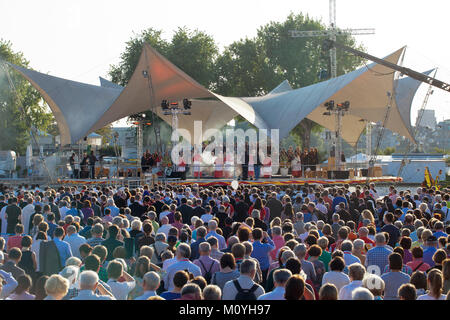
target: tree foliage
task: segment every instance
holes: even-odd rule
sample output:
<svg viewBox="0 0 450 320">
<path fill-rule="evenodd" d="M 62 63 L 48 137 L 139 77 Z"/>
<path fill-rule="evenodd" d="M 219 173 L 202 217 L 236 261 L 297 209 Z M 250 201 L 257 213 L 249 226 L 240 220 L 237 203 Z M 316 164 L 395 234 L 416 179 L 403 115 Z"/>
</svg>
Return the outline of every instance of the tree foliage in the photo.
<svg viewBox="0 0 450 320">
<path fill-rule="evenodd" d="M 0 150 L 13 150 L 23 155 L 30 140 L 30 131 L 32 127 L 42 131 L 46 131 L 53 121 L 53 117 L 44 103 L 39 93 L 32 87 L 30 83 L 17 73 L 12 71 L 4 63 L 0 70 Z M 21 52 L 15 52 L 13 51 L 11 42 L 0 39 L 0 62 L 3 60 L 24 67 L 29 68 L 29 63 Z M 7 75 L 3 66 L 8 70 L 17 93 L 10 87 L 8 80 Z M 20 107 L 24 107 L 22 113 Z"/>
</svg>

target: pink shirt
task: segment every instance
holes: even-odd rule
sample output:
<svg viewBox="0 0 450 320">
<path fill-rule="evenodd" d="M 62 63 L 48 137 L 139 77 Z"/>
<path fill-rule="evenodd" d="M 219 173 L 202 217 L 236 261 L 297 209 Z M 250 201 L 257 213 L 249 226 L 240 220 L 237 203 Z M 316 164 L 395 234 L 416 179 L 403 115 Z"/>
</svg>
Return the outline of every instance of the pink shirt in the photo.
<svg viewBox="0 0 450 320">
<path fill-rule="evenodd" d="M 414 271 L 419 271 L 426 272 L 430 267 L 430 265 L 424 262 L 422 258 L 418 259 L 416 259 L 412 261 L 407 263 L 407 267 L 408 266 L 412 269 L 413 273 Z M 416 269 L 423 261 L 423 264 L 416 270 Z"/>
<path fill-rule="evenodd" d="M 275 247 L 275 249 L 270 252 L 270 256 L 272 260 L 273 261 L 277 261 L 277 254 L 279 249 L 284 246 L 285 242 L 283 237 L 281 236 L 274 235 L 272 240 L 273 240 Z"/>
<path fill-rule="evenodd" d="M 15 247 L 21 249 L 22 247 L 21 242 L 23 237 L 19 235 L 20 236 L 15 235 L 17 236 L 12 236 L 8 238 L 7 247 L 8 252 L 10 249 Z"/>
</svg>

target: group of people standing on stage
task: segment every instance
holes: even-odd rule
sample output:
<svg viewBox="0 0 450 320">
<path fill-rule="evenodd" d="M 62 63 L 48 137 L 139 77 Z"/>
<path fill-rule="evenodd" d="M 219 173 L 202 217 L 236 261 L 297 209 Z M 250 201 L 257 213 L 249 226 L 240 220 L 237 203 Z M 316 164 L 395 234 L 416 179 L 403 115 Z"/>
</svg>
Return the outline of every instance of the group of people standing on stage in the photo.
<svg viewBox="0 0 450 320">
<path fill-rule="evenodd" d="M 95 179 L 95 168 L 96 162 L 100 160 L 95 156 L 94 151 L 91 151 L 89 155 L 84 151 L 81 163 L 77 154 L 73 152 L 71 157 L 69 159 L 69 164 L 71 168 L 72 172 L 72 179 L 84 179 L 88 178 Z"/>
<path fill-rule="evenodd" d="M 302 151 L 298 145 L 295 150 L 290 146 L 287 151 L 284 147 L 280 152 L 280 163 L 284 163 L 288 165 L 290 164 L 290 171 L 298 172 L 301 171 L 303 172 L 309 169 L 312 171 L 316 171 L 317 166 L 319 163 L 319 156 L 317 148 L 310 148 L 310 151 L 306 148 Z"/>
</svg>

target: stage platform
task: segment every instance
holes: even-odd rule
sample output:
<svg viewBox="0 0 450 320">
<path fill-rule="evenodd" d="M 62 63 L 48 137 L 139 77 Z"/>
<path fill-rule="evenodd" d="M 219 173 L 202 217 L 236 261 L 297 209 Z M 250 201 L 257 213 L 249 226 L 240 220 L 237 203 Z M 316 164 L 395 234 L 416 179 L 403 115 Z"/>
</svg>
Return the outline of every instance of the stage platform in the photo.
<svg viewBox="0 0 450 320">
<path fill-rule="evenodd" d="M 240 185 L 258 186 L 267 185 L 285 186 L 294 185 L 316 184 L 327 185 L 338 185 L 349 184 L 354 185 L 370 183 L 382 184 L 401 183 L 404 179 L 397 177 L 387 177 L 373 177 L 369 178 L 363 177 L 359 177 L 351 179 L 322 179 L 300 178 L 295 179 L 285 178 L 268 178 L 257 180 L 238 181 Z M 108 179 L 88 180 L 58 179 L 57 184 L 60 185 L 106 185 L 117 184 L 122 185 L 126 184 L 133 185 L 141 184 L 140 178 L 128 178 L 126 179 Z M 166 179 L 165 183 L 172 185 L 189 186 L 196 184 L 200 186 L 230 186 L 233 179 L 196 178 L 194 179 L 189 178 L 185 180 L 173 179 Z M 151 180 L 146 179 L 145 184 L 151 184 Z M 160 178 L 159 183 L 164 183 L 164 180 Z"/>
</svg>

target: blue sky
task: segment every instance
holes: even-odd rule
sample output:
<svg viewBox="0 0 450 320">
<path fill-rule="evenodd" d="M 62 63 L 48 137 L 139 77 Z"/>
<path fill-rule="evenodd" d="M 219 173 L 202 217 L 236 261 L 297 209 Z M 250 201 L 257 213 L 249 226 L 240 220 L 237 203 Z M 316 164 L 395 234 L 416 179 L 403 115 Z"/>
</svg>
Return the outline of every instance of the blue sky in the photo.
<svg viewBox="0 0 450 320">
<path fill-rule="evenodd" d="M 164 30 L 164 37 L 170 38 L 177 26 L 183 26 L 204 31 L 213 36 L 221 49 L 236 40 L 255 36 L 257 28 L 271 21 L 283 21 L 290 12 L 303 12 L 328 24 L 328 0 L 279 0 L 275 1 L 257 0 L 234 0 L 222 1 L 210 0 L 172 1 L 116 0 L 80 0 L 76 1 L 58 0 L 0 0 L 0 38 L 12 41 L 14 50 L 22 51 L 29 60 L 34 69 L 61 77 L 98 85 L 98 76 L 106 77 L 110 65 L 118 62 L 125 43 L 134 33 L 149 27 L 153 27 Z M 404 65 L 421 72 L 439 66 L 437 78 L 450 83 L 449 42 L 447 38 L 450 1 L 442 0 L 421 1 L 417 0 L 337 0 L 337 25 L 341 28 L 376 28 L 376 35 L 357 36 L 357 40 L 365 45 L 371 54 L 382 57 L 405 45 L 408 45 Z M 450 94 L 436 88 L 428 104 L 428 109 L 435 109 L 438 121 L 450 118 Z M 412 116 L 413 124 L 423 100 L 427 87 L 422 85 L 414 101 Z"/>
</svg>

